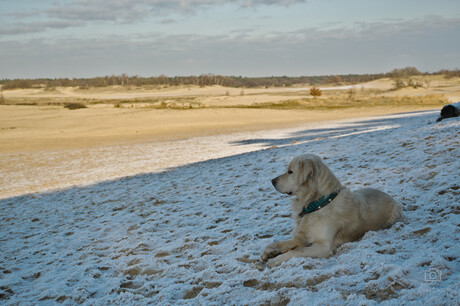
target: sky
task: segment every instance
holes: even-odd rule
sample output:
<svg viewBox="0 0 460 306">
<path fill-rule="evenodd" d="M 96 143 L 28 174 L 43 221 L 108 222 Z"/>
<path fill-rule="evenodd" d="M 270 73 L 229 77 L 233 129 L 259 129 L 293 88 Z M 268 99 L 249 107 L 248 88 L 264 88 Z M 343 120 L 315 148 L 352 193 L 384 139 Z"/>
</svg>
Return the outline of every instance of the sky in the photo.
<svg viewBox="0 0 460 306">
<path fill-rule="evenodd" d="M 381 73 L 413 65 L 423 72 L 460 68 L 460 0 L 213 0 L 0 0 L 0 79 L 27 78 L 91 77 L 123 74 L 145 76 L 178 76 L 208 74 L 247 76 L 286 76 Z"/>
</svg>

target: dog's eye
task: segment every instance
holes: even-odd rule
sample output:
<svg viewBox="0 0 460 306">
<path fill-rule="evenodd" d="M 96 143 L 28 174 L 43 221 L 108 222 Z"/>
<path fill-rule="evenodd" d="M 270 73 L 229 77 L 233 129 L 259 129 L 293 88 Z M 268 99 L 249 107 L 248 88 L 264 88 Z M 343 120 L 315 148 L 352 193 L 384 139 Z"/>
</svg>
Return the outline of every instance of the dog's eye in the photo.
<svg viewBox="0 0 460 306">
<path fill-rule="evenodd" d="M 287 170 L 289 171 L 286 173 L 291 174 L 294 172 L 292 170 Z"/>
</svg>

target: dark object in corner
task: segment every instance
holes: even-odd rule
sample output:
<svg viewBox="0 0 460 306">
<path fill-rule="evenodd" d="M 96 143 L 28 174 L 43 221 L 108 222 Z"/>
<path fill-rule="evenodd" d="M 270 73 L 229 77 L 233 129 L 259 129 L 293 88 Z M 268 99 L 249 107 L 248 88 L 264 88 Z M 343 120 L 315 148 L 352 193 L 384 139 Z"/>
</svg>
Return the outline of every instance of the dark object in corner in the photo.
<svg viewBox="0 0 460 306">
<path fill-rule="evenodd" d="M 440 116 L 437 120 L 437 122 L 438 122 L 444 119 L 454 117 L 460 116 L 460 102 L 456 102 L 458 103 L 454 103 L 447 105 L 446 105 L 441 109 Z"/>
</svg>

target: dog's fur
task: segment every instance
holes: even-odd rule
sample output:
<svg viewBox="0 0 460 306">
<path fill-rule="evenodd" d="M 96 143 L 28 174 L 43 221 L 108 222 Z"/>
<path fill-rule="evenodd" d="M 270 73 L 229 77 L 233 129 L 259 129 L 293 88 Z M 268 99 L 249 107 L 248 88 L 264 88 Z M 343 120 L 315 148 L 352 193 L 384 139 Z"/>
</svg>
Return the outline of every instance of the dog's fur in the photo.
<svg viewBox="0 0 460 306">
<path fill-rule="evenodd" d="M 356 240 L 370 230 L 378 230 L 392 225 L 402 214 L 400 206 L 391 196 L 375 189 L 367 188 L 352 192 L 348 189 L 343 187 L 337 178 L 323 162 L 320 157 L 312 154 L 306 154 L 293 158 L 287 167 L 287 172 L 272 180 L 275 189 L 281 193 L 295 196 L 291 203 L 292 215 L 295 225 L 292 239 L 272 243 L 266 247 L 261 256 L 261 262 L 267 261 L 270 268 L 294 257 L 314 257 L 323 258 L 331 256 L 339 245 Z M 300 217 L 303 208 L 311 202 L 340 190 L 339 194 L 329 204 L 318 210 Z"/>
</svg>

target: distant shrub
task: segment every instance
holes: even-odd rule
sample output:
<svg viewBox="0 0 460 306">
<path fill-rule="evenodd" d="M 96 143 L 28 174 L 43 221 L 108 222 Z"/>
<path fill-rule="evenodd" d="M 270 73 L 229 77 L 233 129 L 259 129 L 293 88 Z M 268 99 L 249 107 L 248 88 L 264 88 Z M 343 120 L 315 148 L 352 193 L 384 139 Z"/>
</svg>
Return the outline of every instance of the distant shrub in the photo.
<svg viewBox="0 0 460 306">
<path fill-rule="evenodd" d="M 331 82 L 336 84 L 338 85 L 342 83 L 342 80 L 340 76 L 336 75 L 331 77 Z"/>
<path fill-rule="evenodd" d="M 411 76 L 414 76 L 421 75 L 421 73 L 417 68 L 413 67 L 404 67 L 406 68 L 394 69 L 388 74 L 392 76 L 390 77 L 397 78 L 407 78 Z"/>
<path fill-rule="evenodd" d="M 414 88 L 415 89 L 420 88 L 418 87 L 423 87 L 423 84 L 421 82 L 417 81 L 416 81 L 413 79 L 409 78 L 409 81 L 408 79 L 407 85 Z"/>
<path fill-rule="evenodd" d="M 49 86 L 47 85 L 44 89 L 44 91 L 50 92 L 58 90 L 55 88 L 57 87 Z"/>
<path fill-rule="evenodd" d="M 393 87 L 394 91 L 395 90 L 407 87 L 412 87 L 416 89 L 416 88 L 423 87 L 423 84 L 420 82 L 416 81 L 413 79 L 412 78 L 408 78 L 406 81 L 399 79 L 394 80 Z"/>
<path fill-rule="evenodd" d="M 352 101 L 355 99 L 356 95 L 356 87 L 352 86 L 354 87 L 350 87 L 347 92 L 348 98 L 351 102 Z"/>
<path fill-rule="evenodd" d="M 11 80 L 4 83 L 2 87 L 3 90 L 20 89 L 26 89 L 31 88 L 33 87 L 33 83 L 32 80 L 24 79 L 19 79 L 15 80 Z"/>
<path fill-rule="evenodd" d="M 444 72 L 444 76 L 446 79 L 450 79 L 456 77 L 460 77 L 460 69 L 456 69 L 452 71 L 447 70 Z"/>
<path fill-rule="evenodd" d="M 64 109 L 65 108 L 72 110 L 84 108 L 88 108 L 83 104 L 79 103 L 67 103 L 64 105 Z"/>
<path fill-rule="evenodd" d="M 321 96 L 322 94 L 322 92 L 318 87 L 314 86 L 310 89 L 310 95 L 314 97 Z"/>
<path fill-rule="evenodd" d="M 406 83 L 402 80 L 400 79 L 396 79 L 395 81 L 394 79 L 393 85 L 393 89 L 395 90 L 400 89 L 406 87 Z"/>
</svg>

